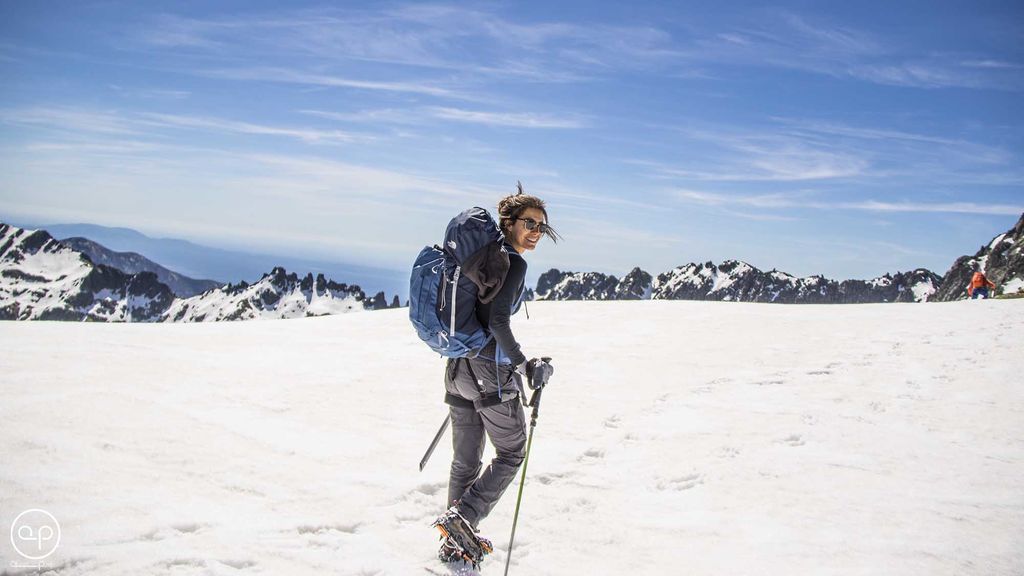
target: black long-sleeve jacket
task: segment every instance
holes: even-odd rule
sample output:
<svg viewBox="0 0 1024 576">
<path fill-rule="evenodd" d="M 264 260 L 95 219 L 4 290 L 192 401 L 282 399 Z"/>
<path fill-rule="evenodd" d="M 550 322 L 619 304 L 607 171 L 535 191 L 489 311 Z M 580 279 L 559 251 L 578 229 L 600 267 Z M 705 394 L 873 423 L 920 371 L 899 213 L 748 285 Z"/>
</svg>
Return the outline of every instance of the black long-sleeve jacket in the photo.
<svg viewBox="0 0 1024 576">
<path fill-rule="evenodd" d="M 481 324 L 490 331 L 501 350 L 510 358 L 513 366 L 518 366 L 527 360 L 510 328 L 510 320 L 513 309 L 518 303 L 525 286 L 525 278 L 527 270 L 527 262 L 506 242 L 505 247 L 509 254 L 509 260 L 510 266 L 502 287 L 497 296 L 487 304 L 477 303 L 476 311 L 477 317 Z"/>
</svg>

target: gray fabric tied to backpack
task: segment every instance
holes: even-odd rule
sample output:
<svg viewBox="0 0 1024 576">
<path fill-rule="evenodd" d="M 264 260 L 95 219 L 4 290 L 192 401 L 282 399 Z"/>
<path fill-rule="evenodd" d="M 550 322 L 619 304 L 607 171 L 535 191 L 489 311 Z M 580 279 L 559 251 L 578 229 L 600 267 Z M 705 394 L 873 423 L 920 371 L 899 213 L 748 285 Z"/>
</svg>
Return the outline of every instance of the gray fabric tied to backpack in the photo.
<svg viewBox="0 0 1024 576">
<path fill-rule="evenodd" d="M 508 254 L 500 243 L 489 243 L 464 261 L 462 265 L 462 275 L 469 279 L 477 288 L 477 300 L 482 303 L 487 303 L 493 300 L 499 293 L 503 285 L 510 266 Z"/>
<path fill-rule="evenodd" d="M 501 290 L 510 265 L 508 255 L 502 246 L 503 236 L 497 224 L 485 209 L 476 207 L 461 213 L 451 220 L 446 230 L 443 249 L 461 269 L 461 275 L 471 281 L 476 287 L 476 299 L 482 303 L 487 303 L 494 299 Z"/>
</svg>

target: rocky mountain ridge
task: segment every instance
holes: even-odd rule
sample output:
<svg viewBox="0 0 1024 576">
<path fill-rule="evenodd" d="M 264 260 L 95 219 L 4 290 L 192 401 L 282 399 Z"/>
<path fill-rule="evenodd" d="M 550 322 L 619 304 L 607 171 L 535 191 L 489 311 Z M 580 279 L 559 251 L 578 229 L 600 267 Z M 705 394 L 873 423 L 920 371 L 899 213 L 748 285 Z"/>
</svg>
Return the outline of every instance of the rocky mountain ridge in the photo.
<svg viewBox="0 0 1024 576">
<path fill-rule="evenodd" d="M 905 273 L 887 274 L 869 281 L 849 280 L 840 282 L 819 276 L 800 278 L 775 270 L 764 272 L 744 262 L 728 260 L 721 263 L 690 263 L 654 277 L 636 267 L 620 281 L 616 277 L 593 272 L 585 273 L 563 272 L 553 269 L 543 274 L 538 281 L 537 298 L 541 300 L 632 300 L 643 299 L 799 303 L 923 302 L 928 300 L 943 279 L 924 268 Z"/>
<path fill-rule="evenodd" d="M 128 274 L 111 267 L 94 265 L 85 255 L 62 244 L 43 231 L 31 231 L 0 224 L 0 319 L 26 320 L 121 321 L 157 321 L 175 297 L 169 288 L 158 281 L 156 275 L 150 272 Z"/>
<path fill-rule="evenodd" d="M 135 252 L 119 252 L 108 249 L 102 245 L 87 238 L 79 237 L 60 239 L 61 243 L 88 256 L 93 263 L 109 266 L 130 274 L 142 272 L 153 272 L 159 281 L 169 287 L 176 296 L 187 298 L 222 286 L 224 283 L 212 280 L 193 279 L 168 269 L 154 262 Z"/>
<path fill-rule="evenodd" d="M 0 319 L 129 322 L 184 322 L 315 316 L 389 307 L 383 291 L 369 299 L 358 286 L 334 283 L 320 274 L 314 278 L 310 273 L 302 279 L 278 267 L 255 283 L 222 286 L 188 298 L 177 298 L 171 289 L 160 281 L 155 273 L 147 271 L 130 274 L 108 265 L 94 263 L 88 256 L 55 239 L 43 230 L 27 230 L 0 223 Z M 398 306 L 397 296 L 391 305 Z"/>
<path fill-rule="evenodd" d="M 627 300 L 648 299 L 799 303 L 867 303 L 948 301 L 967 298 L 967 288 L 974 271 L 982 270 L 996 286 L 995 295 L 1024 293 L 1024 214 L 1013 228 L 995 237 L 974 255 L 960 257 L 943 277 L 923 268 L 885 275 L 869 280 L 831 280 L 819 275 L 800 278 L 774 269 L 766 272 L 739 260 L 727 260 L 721 263 L 690 263 L 654 277 L 637 267 L 620 280 L 614 276 L 595 272 L 565 272 L 553 269 L 540 275 L 535 296 L 540 300 Z"/>
<path fill-rule="evenodd" d="M 278 267 L 253 284 L 244 282 L 213 289 L 195 297 L 176 300 L 165 313 L 165 320 L 172 322 L 191 322 L 248 320 L 264 318 L 294 318 L 345 313 L 366 309 L 375 310 L 389 307 L 382 291 L 369 300 L 359 287 L 336 283 L 319 274 L 314 278 L 311 273 L 301 278 L 295 273 L 289 274 L 284 268 Z"/>
<path fill-rule="evenodd" d="M 974 272 L 980 270 L 996 285 L 995 295 L 1014 294 L 1024 290 L 1024 213 L 1015 226 L 1006 232 L 996 236 L 988 244 L 984 245 L 972 256 L 964 255 L 957 259 L 945 276 L 935 295 L 935 301 L 949 301 L 967 298 L 967 288 Z"/>
</svg>

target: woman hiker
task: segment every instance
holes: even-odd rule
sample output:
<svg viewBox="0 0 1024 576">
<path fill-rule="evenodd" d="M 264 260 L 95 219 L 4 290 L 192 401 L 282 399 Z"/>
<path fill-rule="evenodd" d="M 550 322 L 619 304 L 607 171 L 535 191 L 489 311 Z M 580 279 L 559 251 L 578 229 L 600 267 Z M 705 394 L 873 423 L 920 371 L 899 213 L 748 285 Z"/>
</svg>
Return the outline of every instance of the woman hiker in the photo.
<svg viewBox="0 0 1024 576">
<path fill-rule="evenodd" d="M 524 394 L 521 375 L 526 375 L 535 386 L 542 386 L 553 370 L 550 364 L 535 358 L 528 361 L 510 327 L 510 318 L 518 309 L 524 293 L 527 264 L 522 255 L 535 249 L 543 235 L 557 242 L 558 236 L 549 225 L 544 202 L 535 196 L 524 194 L 520 188 L 518 193 L 503 198 L 498 205 L 499 226 L 504 236 L 504 248 L 509 254 L 509 269 L 499 294 L 489 303 L 476 302 L 476 317 L 492 337 L 476 358 L 451 358 L 446 365 L 446 402 L 449 406 L 452 425 L 454 454 L 451 467 L 447 502 L 450 507 L 435 523 L 445 537 L 438 555 L 443 562 L 466 558 L 460 551 L 460 546 L 475 563 L 492 550 L 490 542 L 477 536 L 477 526 L 490 512 L 512 481 L 524 458 L 527 439 L 525 412 L 520 397 Z M 487 435 L 497 454 L 482 472 L 482 457 Z"/>
</svg>

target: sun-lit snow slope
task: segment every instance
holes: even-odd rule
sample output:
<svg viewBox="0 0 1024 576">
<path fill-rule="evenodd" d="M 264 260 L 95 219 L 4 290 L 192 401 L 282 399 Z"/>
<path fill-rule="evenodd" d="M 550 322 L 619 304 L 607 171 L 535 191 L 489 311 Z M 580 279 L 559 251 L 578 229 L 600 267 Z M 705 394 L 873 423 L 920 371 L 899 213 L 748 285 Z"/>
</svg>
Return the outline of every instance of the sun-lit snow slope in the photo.
<svg viewBox="0 0 1024 576">
<path fill-rule="evenodd" d="M 552 355 L 556 369 L 536 429 L 511 571 L 515 575 L 877 575 L 1020 575 L 1024 564 L 1024 300 L 915 305 L 805 306 L 665 301 L 536 303 L 513 321 L 528 356 Z M 40 507 L 56 515 L 64 529 L 59 550 L 45 561 L 60 574 L 273 574 L 402 575 L 436 573 L 436 536 L 428 524 L 443 509 L 450 451 L 447 437 L 423 473 L 416 466 L 442 419 L 441 361 L 416 339 L 403 310 L 286 321 L 173 325 L 0 323 L 3 401 L 0 405 L 0 556 L 5 567 L 16 558 L 6 534 L 15 514 Z M 480 528 L 497 544 L 482 573 L 502 573 L 517 483 Z"/>
</svg>

